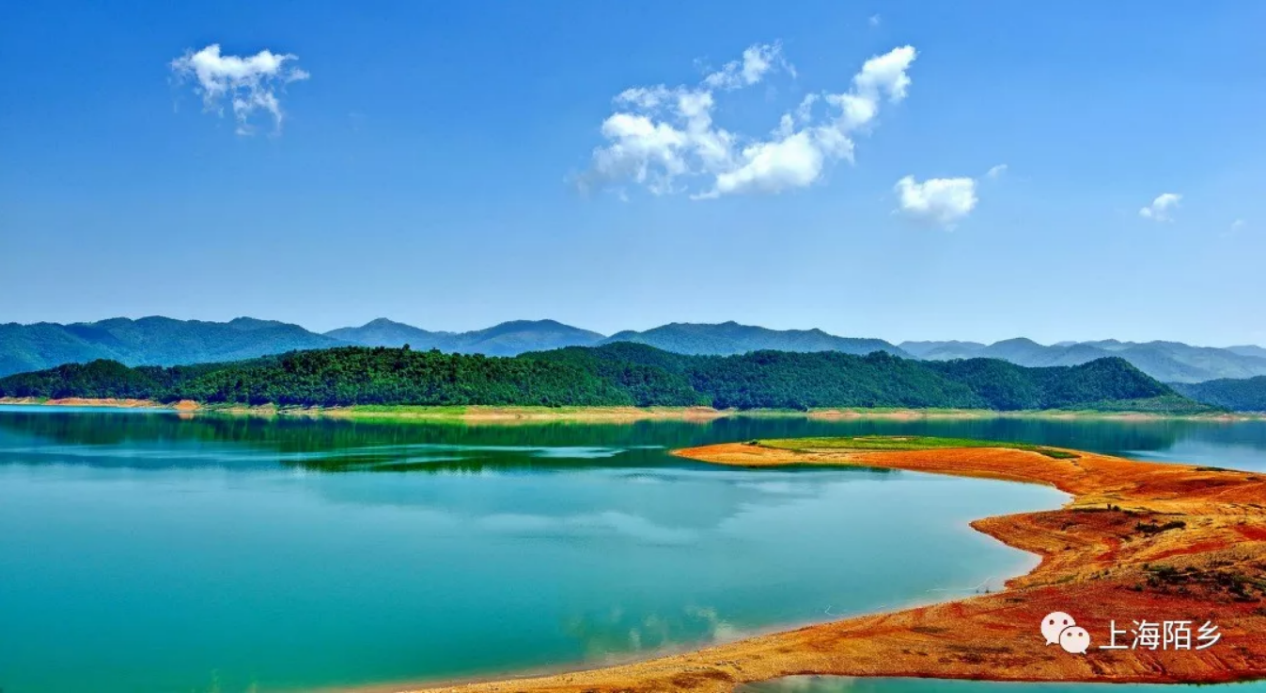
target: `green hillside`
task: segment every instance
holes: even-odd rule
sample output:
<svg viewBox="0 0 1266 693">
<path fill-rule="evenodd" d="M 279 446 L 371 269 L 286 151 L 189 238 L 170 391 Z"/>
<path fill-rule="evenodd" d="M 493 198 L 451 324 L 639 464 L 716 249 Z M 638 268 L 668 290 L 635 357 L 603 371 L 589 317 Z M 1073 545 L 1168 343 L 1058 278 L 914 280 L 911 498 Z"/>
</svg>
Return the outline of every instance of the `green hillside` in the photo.
<svg viewBox="0 0 1266 693">
<path fill-rule="evenodd" d="M 694 356 L 674 354 L 642 345 L 621 343 L 592 348 L 576 347 L 505 358 L 386 348 L 349 347 L 292 353 L 243 362 L 170 368 L 150 367 L 130 368 L 108 359 L 0 378 L 0 397 L 128 397 L 170 401 L 190 399 L 206 403 L 264 404 L 316 406 L 393 405 L 670 406 L 708 405 L 741 409 L 802 409 L 831 407 L 966 408 L 1006 410 L 1122 408 L 1122 402 L 1161 411 L 1193 411 L 1200 408 L 1121 359 L 1105 359 L 1074 367 L 1026 368 L 999 361 L 979 360 L 932 363 L 903 359 L 881 352 L 860 356 L 831 352 L 805 353 L 762 351 L 733 356 Z"/>
<path fill-rule="evenodd" d="M 1173 388 L 1188 398 L 1213 406 L 1236 411 L 1266 412 L 1266 375 L 1245 379 L 1221 379 L 1191 384 L 1172 384 Z"/>
</svg>

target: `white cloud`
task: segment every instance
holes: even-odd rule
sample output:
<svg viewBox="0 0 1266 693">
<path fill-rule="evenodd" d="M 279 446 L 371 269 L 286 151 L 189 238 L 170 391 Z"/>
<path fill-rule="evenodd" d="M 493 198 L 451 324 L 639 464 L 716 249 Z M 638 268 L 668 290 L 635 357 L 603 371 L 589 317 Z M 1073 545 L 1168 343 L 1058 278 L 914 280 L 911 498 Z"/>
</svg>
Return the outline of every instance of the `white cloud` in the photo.
<svg viewBox="0 0 1266 693">
<path fill-rule="evenodd" d="M 170 68 L 179 80 L 195 80 L 194 91 L 202 97 L 206 109 L 222 113 L 224 100 L 228 100 L 233 111 L 239 134 L 251 134 L 250 118 L 256 111 L 263 110 L 272 116 L 275 129 L 280 130 L 284 116 L 278 96 L 287 83 L 309 79 L 310 74 L 294 65 L 298 58 L 292 54 L 277 54 L 266 49 L 250 56 L 223 55 L 219 44 L 212 44 L 196 52 L 190 51 L 170 63 Z"/>
<path fill-rule="evenodd" d="M 816 143 L 808 132 L 802 131 L 789 134 L 781 140 L 757 143 L 746 147 L 742 153 L 743 165 L 735 170 L 717 174 L 714 193 L 718 195 L 753 191 L 777 193 L 790 188 L 807 186 L 816 180 L 821 173 L 825 158 L 822 147 Z"/>
<path fill-rule="evenodd" d="M 899 198 L 899 210 L 907 216 L 915 220 L 947 226 L 951 226 L 968 215 L 977 206 L 976 181 L 970 178 L 929 179 L 921 183 L 917 182 L 913 176 L 906 176 L 897 182 L 894 188 Z"/>
<path fill-rule="evenodd" d="M 651 110 L 658 107 L 673 96 L 673 92 L 663 85 L 648 88 L 638 87 L 627 89 L 615 98 L 616 102 L 633 106 L 645 110 Z"/>
<path fill-rule="evenodd" d="M 1243 229 L 1248 223 L 1243 219 L 1235 219 L 1230 226 L 1231 232 L 1237 232 Z"/>
<path fill-rule="evenodd" d="M 888 95 L 891 101 L 898 102 L 904 99 L 911 81 L 906 73 L 913 61 L 917 57 L 917 53 L 913 47 L 908 45 L 893 50 L 883 55 L 873 57 L 865 62 L 860 73 L 853 78 L 856 90 L 864 97 L 877 100 L 881 92 Z"/>
<path fill-rule="evenodd" d="M 893 104 L 905 98 L 911 82 L 907 72 L 917 55 L 914 47 L 904 46 L 866 60 L 847 92 L 807 94 L 794 111 L 785 114 L 768 137 L 746 137 L 714 126 L 715 93 L 757 84 L 776 69 L 792 72 L 777 43 L 749 47 L 741 58 L 706 76 L 698 87 L 633 87 L 614 98 L 618 112 L 608 118 L 601 130 L 608 143 L 593 150 L 591 170 L 579 178 L 582 186 L 614 184 L 630 179 L 656 194 L 687 192 L 697 199 L 742 193 L 777 193 L 814 184 L 822 177 L 829 163 L 841 159 L 852 161 L 854 153 L 853 135 L 872 126 L 885 99 Z M 822 100 L 832 112 L 817 118 L 814 106 Z"/>
<path fill-rule="evenodd" d="M 813 107 L 822 97 L 816 93 L 808 93 L 802 100 L 800 104 L 797 108 L 796 115 L 797 119 L 802 123 L 809 122 L 812 118 L 812 111 Z"/>
<path fill-rule="evenodd" d="M 607 119 L 602 126 L 602 133 L 612 144 L 595 152 L 594 167 L 614 178 L 631 178 L 638 183 L 646 185 L 657 194 L 672 191 L 672 179 L 684 173 L 687 167 L 683 150 L 688 141 L 686 134 L 665 123 L 656 122 L 645 116 L 626 113 L 616 113 Z"/>
<path fill-rule="evenodd" d="M 706 87 L 718 89 L 735 89 L 756 84 L 762 80 L 765 75 L 776 68 L 783 68 L 794 75 L 794 69 L 782 56 L 780 43 L 772 44 L 757 44 L 749 47 L 743 52 L 741 61 L 737 60 L 729 62 L 720 70 L 705 77 L 703 82 Z"/>
<path fill-rule="evenodd" d="M 858 129 L 866 125 L 877 116 L 879 107 L 878 100 L 849 93 L 843 94 L 829 94 L 824 97 L 828 103 L 839 108 L 841 113 L 837 121 L 837 128 L 842 131 Z"/>
<path fill-rule="evenodd" d="M 871 27 L 878 27 L 881 23 L 882 20 L 880 15 L 877 14 L 870 16 L 868 22 Z"/>
<path fill-rule="evenodd" d="M 1140 209 L 1139 213 L 1142 217 L 1160 222 L 1168 222 L 1173 220 L 1172 213 L 1180 204 L 1182 197 L 1180 194 L 1172 193 L 1163 193 L 1157 197 L 1147 206 Z"/>
<path fill-rule="evenodd" d="M 990 168 L 986 174 L 989 179 L 998 179 L 1005 175 L 1008 169 L 1008 164 L 999 164 Z"/>
</svg>

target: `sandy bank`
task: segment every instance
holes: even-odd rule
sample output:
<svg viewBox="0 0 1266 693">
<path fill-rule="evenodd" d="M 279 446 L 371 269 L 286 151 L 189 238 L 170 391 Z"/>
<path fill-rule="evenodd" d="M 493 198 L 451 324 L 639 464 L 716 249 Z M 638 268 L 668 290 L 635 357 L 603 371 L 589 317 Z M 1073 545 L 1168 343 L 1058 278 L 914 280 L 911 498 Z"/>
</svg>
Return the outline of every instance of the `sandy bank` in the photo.
<svg viewBox="0 0 1266 693">
<path fill-rule="evenodd" d="M 5 397 L 0 399 L 0 405 L 66 407 L 94 407 L 134 409 L 182 410 L 197 409 L 197 403 L 184 401 L 174 404 L 164 404 L 150 400 L 138 399 L 123 399 L 77 398 L 43 399 Z"/>
<path fill-rule="evenodd" d="M 60 399 L 0 398 L 0 405 L 67 407 L 91 407 L 170 410 L 192 413 L 245 416 L 327 418 L 414 422 L 447 422 L 467 424 L 499 424 L 561 422 L 596 423 L 620 423 L 648 420 L 708 421 L 728 417 L 801 417 L 831 421 L 856 420 L 892 420 L 896 421 L 1010 418 L 1136 420 L 1172 420 L 1233 421 L 1263 419 L 1263 415 L 1234 413 L 1181 415 L 1123 412 L 1067 411 L 1062 410 L 1005 412 L 982 410 L 925 409 L 824 409 L 805 411 L 775 410 L 719 410 L 708 407 L 542 407 L 522 406 L 401 406 L 295 407 L 228 405 L 206 405 L 190 400 L 169 404 L 150 400 L 73 398 Z"/>
</svg>

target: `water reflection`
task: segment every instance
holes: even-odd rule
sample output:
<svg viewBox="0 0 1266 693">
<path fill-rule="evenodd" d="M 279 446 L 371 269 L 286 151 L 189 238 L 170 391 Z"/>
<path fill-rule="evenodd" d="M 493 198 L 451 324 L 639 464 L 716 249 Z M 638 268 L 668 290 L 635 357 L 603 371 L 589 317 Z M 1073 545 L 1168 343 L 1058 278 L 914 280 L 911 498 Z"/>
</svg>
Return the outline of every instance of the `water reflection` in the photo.
<svg viewBox="0 0 1266 693">
<path fill-rule="evenodd" d="M 642 614 L 616 606 L 603 612 L 578 615 L 565 623 L 562 630 L 582 644 L 586 660 L 594 661 L 626 659 L 630 652 L 655 652 L 693 638 L 706 642 L 729 641 L 741 636 L 742 631 L 722 619 L 715 608 L 688 606 L 677 612 Z"/>
<path fill-rule="evenodd" d="M 760 438 L 836 435 L 902 434 L 965 437 L 1061 446 L 1145 458 L 1207 462 L 1218 458 L 1223 466 L 1254 465 L 1266 448 L 1266 421 L 1035 419 L 816 420 L 803 417 L 732 417 L 707 422 L 647 421 L 619 424 L 542 423 L 507 426 L 372 422 L 343 420 L 216 416 L 182 417 L 166 412 L 53 411 L 0 406 L 0 452 L 21 453 L 21 462 L 127 466 L 139 468 L 187 467 L 211 465 L 238 468 L 282 465 L 331 470 L 477 472 L 488 467 L 537 469 L 664 464 L 663 449 Z"/>
</svg>

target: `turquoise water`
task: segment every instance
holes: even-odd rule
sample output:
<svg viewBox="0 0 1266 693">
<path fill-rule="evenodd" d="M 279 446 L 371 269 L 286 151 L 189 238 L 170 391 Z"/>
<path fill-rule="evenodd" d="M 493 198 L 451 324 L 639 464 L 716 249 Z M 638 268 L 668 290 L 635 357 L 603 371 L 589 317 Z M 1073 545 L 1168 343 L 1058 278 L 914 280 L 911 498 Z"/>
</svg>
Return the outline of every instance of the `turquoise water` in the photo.
<svg viewBox="0 0 1266 693">
<path fill-rule="evenodd" d="M 1043 421 L 817 422 L 801 419 L 734 419 L 702 424 L 672 422 L 495 427 L 180 417 L 169 413 L 0 409 L 0 688 L 6 693 L 197 691 L 293 691 L 418 681 L 612 661 L 789 625 L 968 594 L 1032 567 L 1034 560 L 970 530 L 965 522 L 976 517 L 1059 505 L 1062 495 L 1044 488 L 904 473 L 830 470 L 735 470 L 690 463 L 665 454 L 672 447 L 760 437 L 871 433 L 924 433 L 1015 440 L 1247 468 L 1266 468 L 1266 427 L 1259 423 L 1224 424 Z M 842 681 L 791 681 L 779 686 L 852 686 Z"/>
</svg>

